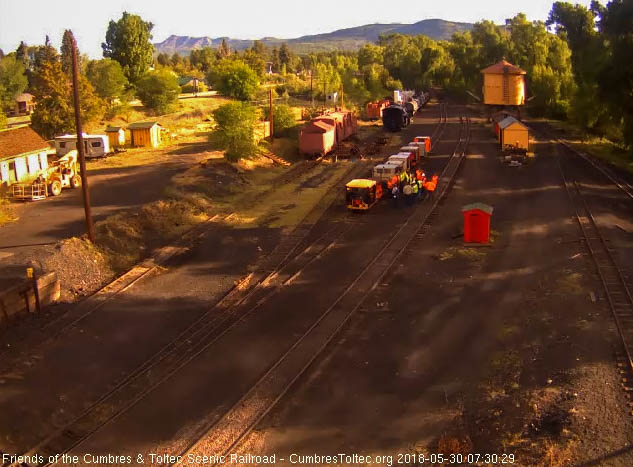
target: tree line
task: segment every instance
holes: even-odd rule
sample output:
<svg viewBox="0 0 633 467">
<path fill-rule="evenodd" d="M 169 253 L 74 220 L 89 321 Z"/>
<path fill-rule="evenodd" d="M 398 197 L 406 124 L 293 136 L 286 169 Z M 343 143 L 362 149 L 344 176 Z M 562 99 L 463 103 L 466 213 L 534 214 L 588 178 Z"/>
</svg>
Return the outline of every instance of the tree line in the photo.
<svg viewBox="0 0 633 467">
<path fill-rule="evenodd" d="M 155 53 L 151 40 L 153 25 L 137 15 L 126 13 L 117 21 L 110 21 L 102 47 L 104 59 L 95 61 L 81 55 L 82 113 L 89 120 L 108 114 L 125 113 L 126 103 L 135 96 L 156 113 L 164 113 L 173 107 L 180 90 L 178 76 L 186 76 L 204 80 L 222 94 L 247 102 L 262 97 L 261 82 L 272 84 L 277 96 L 292 96 L 319 101 L 330 92 L 344 90 L 346 103 L 361 105 L 389 95 L 396 88 L 427 89 L 434 86 L 444 88 L 456 96 L 482 95 L 482 69 L 504 58 L 525 70 L 530 113 L 570 120 L 585 132 L 607 137 L 629 149 L 633 148 L 633 69 L 630 65 L 633 51 L 633 0 L 612 0 L 604 6 L 595 0 L 589 8 L 565 2 L 554 2 L 547 21 L 531 21 L 523 14 L 518 14 L 501 26 L 485 20 L 476 23 L 471 31 L 456 34 L 448 41 L 434 40 L 425 36 L 387 35 L 355 52 L 332 51 L 298 56 L 285 43 L 271 49 L 258 40 L 251 47 L 240 52 L 232 50 L 224 40 L 217 48 L 207 47 L 190 51 L 190 55 Z M 58 53 L 46 39 L 45 45 L 31 46 L 21 43 L 17 50 L 0 57 L 0 105 L 7 111 L 15 96 L 26 89 L 36 96 L 38 103 L 33 119 L 33 126 L 45 136 L 72 129 L 69 74 L 70 68 L 70 36 L 67 30 Z"/>
</svg>

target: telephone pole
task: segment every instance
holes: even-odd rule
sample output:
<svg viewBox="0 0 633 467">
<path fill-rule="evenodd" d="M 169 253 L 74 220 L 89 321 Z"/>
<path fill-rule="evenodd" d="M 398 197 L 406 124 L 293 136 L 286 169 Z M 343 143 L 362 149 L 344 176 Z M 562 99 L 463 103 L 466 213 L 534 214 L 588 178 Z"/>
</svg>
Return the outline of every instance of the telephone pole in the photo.
<svg viewBox="0 0 633 467">
<path fill-rule="evenodd" d="M 71 32 L 72 38 L 72 70 L 73 92 L 77 138 L 77 146 L 79 157 L 81 180 L 83 198 L 87 233 L 89 239 L 93 244 L 95 240 L 94 227 L 91 212 L 90 199 L 85 159 L 85 150 L 82 129 L 80 110 L 80 100 L 78 83 L 79 79 L 78 77 L 77 48 L 76 41 Z"/>
<path fill-rule="evenodd" d="M 273 92 L 272 88 L 270 88 L 269 93 L 269 113 L 270 133 L 271 141 L 274 140 L 274 131 L 273 110 Z"/>
</svg>

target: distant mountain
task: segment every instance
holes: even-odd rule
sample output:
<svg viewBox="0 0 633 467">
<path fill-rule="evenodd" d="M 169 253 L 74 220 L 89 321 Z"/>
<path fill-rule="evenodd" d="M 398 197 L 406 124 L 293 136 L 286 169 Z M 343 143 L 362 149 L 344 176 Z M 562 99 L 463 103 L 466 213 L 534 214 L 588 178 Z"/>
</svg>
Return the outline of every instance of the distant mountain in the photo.
<svg viewBox="0 0 633 467">
<path fill-rule="evenodd" d="M 215 45 L 214 41 L 208 37 L 195 37 L 171 35 L 161 43 L 154 44 L 158 52 L 164 52 L 169 54 L 189 52 L 191 50 Z"/>
<path fill-rule="evenodd" d="M 417 35 L 422 34 L 437 40 L 445 40 L 450 39 L 453 33 L 466 31 L 472 29 L 473 24 L 453 22 L 437 19 L 428 19 L 412 24 L 395 23 L 391 24 L 373 24 L 343 29 L 328 33 L 304 36 L 292 39 L 282 39 L 271 37 L 267 37 L 260 39 L 267 47 L 274 47 L 286 42 L 296 53 L 304 53 L 334 50 L 356 50 L 366 43 L 377 41 L 381 34 L 399 33 L 410 35 Z M 218 47 L 224 38 L 233 50 L 243 50 L 253 45 L 253 40 L 232 39 L 227 37 L 220 38 L 178 36 L 172 35 L 162 42 L 154 44 L 157 52 L 188 54 L 190 50 L 207 46 Z"/>
</svg>

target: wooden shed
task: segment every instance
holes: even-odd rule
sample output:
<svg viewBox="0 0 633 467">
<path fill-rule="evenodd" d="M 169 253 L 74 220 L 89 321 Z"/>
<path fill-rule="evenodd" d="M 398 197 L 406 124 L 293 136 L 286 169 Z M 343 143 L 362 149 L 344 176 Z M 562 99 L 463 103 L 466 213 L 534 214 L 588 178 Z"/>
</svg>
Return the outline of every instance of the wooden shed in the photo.
<svg viewBox="0 0 633 467">
<path fill-rule="evenodd" d="M 117 147 L 124 146 L 126 142 L 126 137 L 124 128 L 120 127 L 108 126 L 105 130 L 105 132 L 108 137 L 110 147 L 113 148 Z"/>
<path fill-rule="evenodd" d="M 29 93 L 22 93 L 16 97 L 14 109 L 9 112 L 11 116 L 19 116 L 30 115 L 33 111 L 35 107 L 35 103 L 34 96 Z"/>
<path fill-rule="evenodd" d="M 504 60 L 501 61 L 481 71 L 483 75 L 483 88 L 484 104 L 491 105 L 502 105 L 521 106 L 525 104 L 525 83 L 524 76 L 526 72 L 520 68 Z"/>
<path fill-rule="evenodd" d="M 137 122 L 129 125 L 128 128 L 131 134 L 131 145 L 134 147 L 158 147 L 161 143 L 161 125 L 157 122 Z"/>
<path fill-rule="evenodd" d="M 516 146 L 522 149 L 529 150 L 529 128 L 513 117 L 508 117 L 499 123 L 499 130 L 500 132 L 499 139 L 501 146 L 509 145 Z"/>
</svg>

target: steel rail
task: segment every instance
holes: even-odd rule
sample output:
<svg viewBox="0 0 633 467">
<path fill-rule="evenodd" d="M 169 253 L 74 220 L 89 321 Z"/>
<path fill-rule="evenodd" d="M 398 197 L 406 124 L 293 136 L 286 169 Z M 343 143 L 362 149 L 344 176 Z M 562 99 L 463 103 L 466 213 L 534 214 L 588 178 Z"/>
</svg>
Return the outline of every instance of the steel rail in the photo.
<svg viewBox="0 0 633 467">
<path fill-rule="evenodd" d="M 163 382 L 216 342 L 224 335 L 240 323 L 271 296 L 285 286 L 289 285 L 307 266 L 317 259 L 335 243 L 339 236 L 344 234 L 352 225 L 336 226 L 314 242 L 298 255 L 291 260 L 292 254 L 311 229 L 301 235 L 296 235 L 299 239 L 292 248 L 271 252 L 269 256 L 282 256 L 282 260 L 261 280 L 236 302 L 225 304 L 224 308 L 232 310 L 237 309 L 252 300 L 261 289 L 270 287 L 279 277 L 280 271 L 300 257 L 306 255 L 310 249 L 329 234 L 340 229 L 338 236 L 300 268 L 262 297 L 249 309 L 226 327 L 222 326 L 235 312 L 218 323 L 214 320 L 209 323 L 203 324 L 210 316 L 210 312 L 230 300 L 234 289 L 171 342 L 118 383 L 115 387 L 102 396 L 81 414 L 63 427 L 57 430 L 24 454 L 26 456 L 36 453 L 62 454 L 68 452 L 86 440 L 99 429 L 110 423 L 127 411 Z M 138 382 L 164 361 L 167 361 L 168 371 L 140 391 Z M 111 406 L 112 399 L 124 391 L 134 387 L 131 395 L 119 402 L 119 407 L 107 415 L 101 409 Z M 447 110 L 444 104 L 436 131 L 445 126 L 447 118 Z M 190 342 L 198 340 L 202 346 L 198 348 Z M 207 340 L 218 328 L 222 329 L 208 341 Z M 169 358 L 179 357 L 174 363 Z M 52 465 L 47 462 L 37 465 Z M 185 355 L 177 353 L 180 349 Z M 192 347 L 196 352 L 191 352 Z"/>
<path fill-rule="evenodd" d="M 190 454 L 195 455 L 198 444 L 204 444 L 205 453 L 209 453 L 208 446 L 224 438 L 217 435 L 236 431 L 234 427 L 229 427 L 234 420 L 247 424 L 230 442 L 229 446 L 224 446 L 218 451 L 224 456 L 233 451 L 279 402 L 341 330 L 358 308 L 362 305 L 409 246 L 428 226 L 429 221 L 448 191 L 466 154 L 470 140 L 471 123 L 469 117 L 463 118 L 457 145 L 441 175 L 442 187 L 431 208 L 422 218 L 418 224 L 410 224 L 416 213 L 412 214 L 396 233 L 337 299 L 288 350 L 275 361 L 272 365 L 242 397 L 217 420 L 196 437 L 179 455 L 182 459 Z M 323 341 L 317 344 L 316 350 L 311 353 L 303 364 L 280 389 L 275 387 L 283 377 L 274 373 L 283 371 L 282 365 L 293 358 L 293 352 L 298 349 L 310 338 L 320 333 L 318 327 L 336 311 L 340 311 L 341 318 Z M 349 294 L 353 294 L 359 283 L 361 296 L 353 302 L 349 311 L 344 308 L 337 308 Z M 414 229 L 404 244 L 399 246 L 394 255 L 389 251 L 395 241 L 413 225 Z M 362 280 L 375 267 L 380 270 L 369 289 L 363 290 Z M 258 411 L 253 410 L 252 406 L 262 405 L 267 391 L 271 400 Z M 388 261 L 381 262 L 383 254 L 387 255 Z M 169 465 L 180 464 L 176 462 Z"/>
<path fill-rule="evenodd" d="M 575 217 L 582 233 L 585 244 L 593 261 L 604 290 L 626 357 L 629 370 L 633 372 L 633 296 L 621 270 L 593 214 L 590 209 L 579 184 L 575 181 L 571 182 L 565 175 L 562 165 L 558 159 L 558 166 L 564 186 L 574 210 Z"/>
<path fill-rule="evenodd" d="M 95 401 L 77 417 L 49 435 L 21 456 L 29 456 L 35 454 L 62 454 L 68 451 L 87 438 L 98 429 L 104 426 L 144 397 L 156 387 L 241 322 L 282 287 L 286 285 L 302 271 L 334 245 L 343 234 L 353 226 L 349 225 L 335 225 L 291 260 L 270 272 L 236 303 L 227 308 L 228 312 L 222 316 L 206 312 L 204 316 L 197 320 L 178 336 L 120 381 L 110 390 Z M 295 262 L 300 262 L 299 270 L 291 270 L 287 279 L 280 281 L 282 271 L 290 266 Z M 242 313 L 240 307 L 247 305 L 247 310 Z M 157 372 L 159 365 L 166 366 Z M 36 465 L 51 465 L 45 463 Z"/>
</svg>

